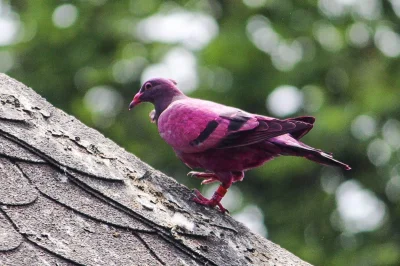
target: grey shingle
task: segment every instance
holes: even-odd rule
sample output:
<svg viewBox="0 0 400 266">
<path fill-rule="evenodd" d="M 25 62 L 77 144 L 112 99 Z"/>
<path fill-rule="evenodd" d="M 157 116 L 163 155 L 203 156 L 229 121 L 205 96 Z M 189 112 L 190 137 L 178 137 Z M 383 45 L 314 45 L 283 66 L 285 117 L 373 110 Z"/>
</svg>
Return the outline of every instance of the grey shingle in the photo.
<svg viewBox="0 0 400 266">
<path fill-rule="evenodd" d="M 70 262 L 59 257 L 51 253 L 46 251 L 39 248 L 35 245 L 31 243 L 27 242 L 22 242 L 20 246 L 16 249 L 11 252 L 0 252 L 0 265 L 5 266 L 42 266 L 46 265 L 69 266 L 76 266 L 77 264 Z"/>
<path fill-rule="evenodd" d="M 5 158 L 0 158 L 0 204 L 7 205 L 23 205 L 32 203 L 37 197 L 37 192 L 34 188 L 23 175 L 22 173 L 12 162 Z"/>
<path fill-rule="evenodd" d="M 0 251 L 11 251 L 19 247 L 22 242 L 22 238 L 20 234 L 14 229 L 12 225 L 4 215 L 1 211 L 0 214 Z"/>
<path fill-rule="evenodd" d="M 10 140 L 0 135 L 0 156 L 2 156 L 16 159 L 17 158 L 21 160 L 25 160 L 31 162 L 44 163 L 45 161 L 43 160 L 38 156 L 29 151 Z"/>
<path fill-rule="evenodd" d="M 38 190 L 46 196 L 63 205 L 93 219 L 98 220 L 110 225 L 113 225 L 141 231 L 154 231 L 149 227 L 133 218 L 127 214 L 116 209 L 105 201 L 103 201 L 87 192 L 72 182 L 70 178 L 64 173 L 48 165 L 38 165 L 22 162 L 18 164 L 23 173 L 33 182 Z"/>
<path fill-rule="evenodd" d="M 96 221 L 84 216 L 80 215 L 50 199 L 40 195 L 35 203 L 23 207 L 19 206 L 8 207 L 5 212 L 30 241 L 53 252 L 59 256 L 84 265 L 130 265 L 134 264 L 143 265 L 150 265 L 155 261 L 153 256 L 148 248 L 139 239 L 134 232 L 121 228 L 117 228 L 101 222 Z"/>
</svg>

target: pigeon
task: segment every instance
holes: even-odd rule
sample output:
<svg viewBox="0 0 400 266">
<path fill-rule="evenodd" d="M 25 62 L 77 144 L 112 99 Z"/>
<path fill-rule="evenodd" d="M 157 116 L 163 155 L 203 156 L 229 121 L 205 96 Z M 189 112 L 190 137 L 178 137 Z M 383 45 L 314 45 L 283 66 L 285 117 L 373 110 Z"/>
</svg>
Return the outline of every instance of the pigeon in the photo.
<svg viewBox="0 0 400 266">
<path fill-rule="evenodd" d="M 221 183 L 210 199 L 203 196 L 198 190 L 194 190 L 195 196 L 193 200 L 200 204 L 211 207 L 218 206 L 221 212 L 227 212 L 220 202 L 232 184 L 243 180 L 245 171 L 260 166 L 278 156 L 299 156 L 321 164 L 340 167 L 346 170 L 351 170 L 349 166 L 333 158 L 332 154 L 309 146 L 299 140 L 312 129 L 315 119 L 310 116 L 304 116 L 293 118 L 281 119 L 250 113 L 243 110 L 209 101 L 189 97 L 179 90 L 175 81 L 171 79 L 153 78 L 144 83 L 129 105 L 129 110 L 143 102 L 151 102 L 155 108 L 150 114 L 150 120 L 157 125 L 160 136 L 171 146 L 179 159 L 191 169 L 202 168 L 204 172 L 191 171 L 187 174 L 202 180 L 202 184 Z"/>
</svg>

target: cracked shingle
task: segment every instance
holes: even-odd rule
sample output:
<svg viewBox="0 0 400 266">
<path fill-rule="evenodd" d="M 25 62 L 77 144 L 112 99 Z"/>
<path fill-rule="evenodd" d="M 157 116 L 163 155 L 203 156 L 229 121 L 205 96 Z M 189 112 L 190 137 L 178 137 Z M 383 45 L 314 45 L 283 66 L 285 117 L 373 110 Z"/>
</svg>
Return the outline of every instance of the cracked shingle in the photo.
<svg viewBox="0 0 400 266">
<path fill-rule="evenodd" d="M 20 102 L 19 102 L 18 98 L 11 94 L 8 94 L 2 91 L 0 91 L 0 118 L 2 119 L 14 121 L 22 121 L 26 119 L 25 115 L 22 111 Z"/>
</svg>

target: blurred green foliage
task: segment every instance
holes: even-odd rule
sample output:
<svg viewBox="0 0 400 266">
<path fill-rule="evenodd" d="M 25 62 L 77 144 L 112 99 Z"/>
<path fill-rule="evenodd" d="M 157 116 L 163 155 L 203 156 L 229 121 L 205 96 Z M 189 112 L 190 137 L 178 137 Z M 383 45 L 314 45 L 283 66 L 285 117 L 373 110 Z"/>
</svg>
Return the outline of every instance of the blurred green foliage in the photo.
<svg viewBox="0 0 400 266">
<path fill-rule="evenodd" d="M 170 73 L 180 85 L 193 86 L 191 96 L 215 101 L 265 115 L 277 116 L 273 109 L 266 107 L 267 97 L 280 86 L 291 85 L 300 95 L 300 106 L 283 116 L 313 115 L 317 118 L 316 126 L 303 140 L 308 144 L 334 153 L 336 158 L 351 165 L 354 170 L 346 172 L 318 165 L 300 158 L 279 158 L 257 169 L 247 172 L 244 182 L 237 184 L 236 197 L 243 196 L 243 201 L 238 201 L 234 214 L 263 222 L 267 231 L 267 237 L 310 263 L 317 265 L 400 265 L 400 125 L 400 68 L 399 1 L 363 0 L 313 0 L 173 1 L 150 0 L 12 1 L 0 0 L 0 70 L 33 88 L 51 103 L 98 130 L 152 166 L 165 172 L 190 187 L 199 187 L 199 181 L 186 177 L 187 169 L 158 135 L 155 125 L 149 122 L 150 105 L 143 105 L 128 113 L 127 106 L 151 68 L 153 75 Z M 165 20 L 148 20 L 183 15 L 189 15 L 189 20 L 178 20 L 178 24 Z M 262 211 L 258 216 L 247 207 Z"/>
</svg>

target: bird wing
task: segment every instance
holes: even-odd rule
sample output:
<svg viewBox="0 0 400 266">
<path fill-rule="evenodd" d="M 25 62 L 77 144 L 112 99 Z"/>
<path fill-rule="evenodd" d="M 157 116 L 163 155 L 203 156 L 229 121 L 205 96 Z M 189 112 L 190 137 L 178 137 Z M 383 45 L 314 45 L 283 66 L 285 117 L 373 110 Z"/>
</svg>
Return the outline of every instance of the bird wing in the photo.
<svg viewBox="0 0 400 266">
<path fill-rule="evenodd" d="M 184 152 L 198 152 L 217 147 L 221 140 L 230 134 L 236 132 L 250 130 L 256 128 L 259 124 L 258 120 L 251 114 L 243 111 L 239 109 L 222 105 L 212 102 L 196 99 L 185 99 L 173 102 L 167 109 L 162 112 L 158 120 L 158 129 L 162 138 L 175 149 Z"/>
<path fill-rule="evenodd" d="M 306 134 L 313 126 L 313 124 L 308 123 L 300 119 L 295 118 L 291 118 L 283 120 L 272 118 L 260 116 L 256 116 L 259 125 L 255 128 L 251 130 L 233 132 L 229 134 L 221 140 L 216 148 L 220 149 L 238 147 L 245 146 L 253 144 L 260 142 L 282 135 L 290 133 L 294 137 L 299 138 Z"/>
<path fill-rule="evenodd" d="M 158 122 L 158 127 L 161 137 L 176 150 L 190 153 L 203 151 L 214 148 L 222 149 L 236 147 L 245 146 L 264 141 L 277 136 L 289 133 L 298 136 L 302 136 L 312 128 L 312 124 L 308 123 L 308 118 L 296 118 L 283 120 L 251 114 L 239 109 L 207 101 L 196 99 L 186 99 L 176 101 L 169 106 L 160 116 Z"/>
</svg>

